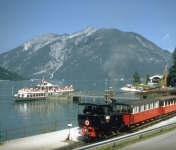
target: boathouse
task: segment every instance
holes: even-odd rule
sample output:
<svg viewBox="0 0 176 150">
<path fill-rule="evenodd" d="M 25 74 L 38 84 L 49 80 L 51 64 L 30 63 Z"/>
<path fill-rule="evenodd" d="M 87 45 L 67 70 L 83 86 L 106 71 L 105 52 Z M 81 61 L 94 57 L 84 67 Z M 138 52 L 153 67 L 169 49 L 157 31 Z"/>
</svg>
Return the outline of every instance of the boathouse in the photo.
<svg viewBox="0 0 176 150">
<path fill-rule="evenodd" d="M 154 75 L 156 76 L 149 77 L 151 83 L 157 83 L 161 80 L 163 76 L 161 75 Z"/>
</svg>

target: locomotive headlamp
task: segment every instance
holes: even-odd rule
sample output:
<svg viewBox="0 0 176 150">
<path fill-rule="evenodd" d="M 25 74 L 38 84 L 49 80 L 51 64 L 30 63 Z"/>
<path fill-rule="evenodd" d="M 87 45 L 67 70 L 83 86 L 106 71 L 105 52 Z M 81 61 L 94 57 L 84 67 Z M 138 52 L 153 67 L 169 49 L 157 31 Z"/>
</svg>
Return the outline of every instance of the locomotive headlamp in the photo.
<svg viewBox="0 0 176 150">
<path fill-rule="evenodd" d="M 110 116 L 106 116 L 106 119 L 110 119 Z"/>
<path fill-rule="evenodd" d="M 89 125 L 89 121 L 87 119 L 85 122 L 86 125 Z"/>
</svg>

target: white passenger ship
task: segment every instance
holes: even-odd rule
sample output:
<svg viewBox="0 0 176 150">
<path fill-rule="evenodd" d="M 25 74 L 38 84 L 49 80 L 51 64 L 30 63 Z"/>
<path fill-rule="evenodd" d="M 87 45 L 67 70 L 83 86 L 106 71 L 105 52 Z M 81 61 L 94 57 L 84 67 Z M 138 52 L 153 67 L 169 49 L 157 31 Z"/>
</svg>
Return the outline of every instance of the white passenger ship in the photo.
<svg viewBox="0 0 176 150">
<path fill-rule="evenodd" d="M 61 94 L 65 92 L 73 92 L 74 90 L 72 83 L 70 87 L 66 86 L 65 88 L 62 88 L 57 85 L 53 85 L 50 83 L 46 81 L 41 81 L 43 82 L 39 82 L 38 85 L 37 85 L 33 88 L 23 88 L 19 90 L 18 89 L 18 94 L 13 95 L 14 101 L 27 101 L 40 100 L 44 100 L 46 99 L 46 95 L 50 95 L 58 93 Z"/>
</svg>

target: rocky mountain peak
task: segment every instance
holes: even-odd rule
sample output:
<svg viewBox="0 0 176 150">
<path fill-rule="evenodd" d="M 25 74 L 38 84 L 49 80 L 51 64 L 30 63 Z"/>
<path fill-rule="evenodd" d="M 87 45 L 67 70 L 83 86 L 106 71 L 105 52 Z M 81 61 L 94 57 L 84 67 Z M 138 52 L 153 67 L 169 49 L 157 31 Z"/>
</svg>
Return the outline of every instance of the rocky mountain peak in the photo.
<svg viewBox="0 0 176 150">
<path fill-rule="evenodd" d="M 35 37 L 28 41 L 23 44 L 23 51 L 25 51 L 31 48 L 33 48 L 35 50 L 39 50 L 37 49 L 41 48 L 46 45 L 58 39 L 59 37 L 59 35 L 51 33 L 47 33 L 49 34 L 43 34 Z"/>
<path fill-rule="evenodd" d="M 124 78 L 128 79 L 132 77 L 136 68 L 140 74 L 140 76 L 145 77 L 147 72 L 152 75 L 158 74 L 162 74 L 165 67 L 165 60 L 167 60 L 169 67 L 172 63 L 172 59 L 171 55 L 168 51 L 164 51 L 153 43 L 147 40 L 147 39 L 136 33 L 130 32 L 124 32 L 117 29 L 99 29 L 92 27 L 88 26 L 82 30 L 71 34 L 66 34 L 60 35 L 51 33 L 40 35 L 24 43 L 24 44 L 13 50 L 0 55 L 0 63 L 2 67 L 18 74 L 32 78 L 41 78 L 44 76 L 47 78 L 57 79 L 61 78 L 68 79 L 106 79 L 110 78 L 113 79 Z"/>
</svg>

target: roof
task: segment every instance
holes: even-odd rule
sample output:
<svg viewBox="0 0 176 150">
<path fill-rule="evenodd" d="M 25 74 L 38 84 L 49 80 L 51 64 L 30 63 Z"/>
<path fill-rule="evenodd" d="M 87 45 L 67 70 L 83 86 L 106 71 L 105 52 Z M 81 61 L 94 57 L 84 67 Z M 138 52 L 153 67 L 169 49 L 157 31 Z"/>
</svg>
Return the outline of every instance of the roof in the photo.
<svg viewBox="0 0 176 150">
<path fill-rule="evenodd" d="M 85 105 L 90 106 L 109 106 L 111 104 L 107 104 L 97 103 L 96 104 L 90 103 L 80 103 L 77 105 L 82 105 L 87 106 Z"/>
<path fill-rule="evenodd" d="M 148 99 L 142 99 L 130 101 L 128 101 L 120 103 L 115 103 L 118 105 L 125 105 L 129 106 L 133 105 L 137 105 L 137 106 L 150 103 L 154 102 L 159 101 L 159 98 L 152 98 Z"/>
<path fill-rule="evenodd" d="M 144 99 L 136 100 L 124 102 L 122 103 L 115 103 L 118 105 L 124 105 L 128 106 L 135 105 L 137 106 L 146 104 L 154 102 L 161 100 L 161 101 L 168 100 L 176 99 L 176 96 L 165 96 L 163 97 L 156 98 Z"/>
<path fill-rule="evenodd" d="M 156 75 L 148 78 L 151 79 L 152 79 L 157 77 L 161 79 L 163 76 L 161 75 Z"/>
</svg>

